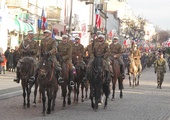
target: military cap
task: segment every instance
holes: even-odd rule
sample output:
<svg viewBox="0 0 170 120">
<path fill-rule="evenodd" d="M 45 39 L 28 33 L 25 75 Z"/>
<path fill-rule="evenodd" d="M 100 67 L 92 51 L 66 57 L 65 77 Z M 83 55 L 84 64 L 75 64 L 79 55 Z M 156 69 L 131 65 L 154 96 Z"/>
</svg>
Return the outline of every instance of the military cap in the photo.
<svg viewBox="0 0 170 120">
<path fill-rule="evenodd" d="M 80 38 L 81 37 L 77 36 L 76 35 L 75 40 L 80 40 Z"/>
<path fill-rule="evenodd" d="M 118 37 L 114 37 L 113 40 L 118 40 Z"/>
<path fill-rule="evenodd" d="M 68 36 L 66 35 L 62 35 L 62 38 L 68 38 Z"/>
<path fill-rule="evenodd" d="M 137 46 L 137 44 L 132 45 L 135 46 Z"/>
<path fill-rule="evenodd" d="M 44 33 L 50 33 L 51 35 L 52 32 L 50 30 L 46 29 L 45 31 L 44 29 Z"/>
<path fill-rule="evenodd" d="M 105 39 L 105 36 L 101 34 L 97 36 L 99 37 L 97 38 L 101 38 Z"/>
</svg>

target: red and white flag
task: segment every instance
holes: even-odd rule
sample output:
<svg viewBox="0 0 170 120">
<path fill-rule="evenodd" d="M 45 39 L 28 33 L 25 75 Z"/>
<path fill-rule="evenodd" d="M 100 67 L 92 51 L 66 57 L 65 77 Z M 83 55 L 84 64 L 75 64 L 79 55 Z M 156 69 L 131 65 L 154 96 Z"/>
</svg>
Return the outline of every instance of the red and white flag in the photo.
<svg viewBox="0 0 170 120">
<path fill-rule="evenodd" d="M 100 11 L 98 10 L 96 10 L 96 26 L 99 30 L 101 23 Z"/>
<path fill-rule="evenodd" d="M 44 13 L 44 8 L 42 9 L 41 22 L 41 27 L 43 31 L 46 29 L 45 25 L 46 21 L 45 12 Z"/>
</svg>

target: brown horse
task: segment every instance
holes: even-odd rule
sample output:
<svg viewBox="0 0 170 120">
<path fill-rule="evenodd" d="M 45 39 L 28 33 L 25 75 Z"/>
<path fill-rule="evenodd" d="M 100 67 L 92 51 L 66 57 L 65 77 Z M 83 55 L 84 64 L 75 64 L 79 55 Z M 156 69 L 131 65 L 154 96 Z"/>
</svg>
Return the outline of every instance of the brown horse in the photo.
<svg viewBox="0 0 170 120">
<path fill-rule="evenodd" d="M 26 108 L 26 94 L 27 96 L 27 108 L 31 107 L 30 106 L 30 99 L 31 89 L 34 84 L 35 84 L 34 94 L 34 98 L 33 105 L 36 105 L 36 100 L 37 90 L 38 84 L 36 78 L 35 81 L 30 80 L 29 78 L 34 75 L 35 68 L 32 60 L 34 59 L 30 57 L 24 57 L 22 60 L 21 64 L 20 73 L 21 81 L 23 92 L 23 97 L 24 99 L 23 104 L 23 108 Z"/>
<path fill-rule="evenodd" d="M 49 56 L 44 56 L 40 61 L 38 73 L 38 81 L 40 88 L 41 93 L 42 95 L 43 109 L 42 114 L 43 112 L 43 116 L 45 116 L 46 103 L 46 98 L 45 91 L 47 91 L 48 102 L 48 106 L 47 111 L 46 113 L 49 114 L 52 112 L 50 111 L 54 111 L 56 95 L 58 90 L 58 84 L 57 79 L 55 75 L 54 64 L 55 63 L 51 61 Z M 50 106 L 52 105 L 52 107 Z M 51 103 L 52 101 L 52 104 Z"/>
<path fill-rule="evenodd" d="M 85 63 L 83 64 L 81 60 L 81 56 L 75 55 L 72 56 L 73 65 L 75 66 L 76 72 L 74 82 L 75 80 L 74 93 L 74 102 L 78 102 L 79 90 L 80 84 L 81 86 L 81 93 L 82 91 L 81 101 L 84 102 L 84 89 L 85 87 L 85 91 L 86 93 L 85 98 L 87 99 L 88 86 L 87 83 L 82 82 L 83 77 L 85 77 L 86 68 Z"/>
<path fill-rule="evenodd" d="M 129 58 L 129 85 L 131 88 L 131 78 L 133 75 L 133 80 L 132 87 L 137 86 L 139 85 L 139 81 L 140 75 L 142 71 L 142 68 L 141 63 L 138 65 L 136 65 L 135 59 L 134 59 L 132 54 Z"/>
<path fill-rule="evenodd" d="M 116 83 L 118 79 L 118 83 L 120 92 L 120 98 L 124 97 L 123 96 L 123 91 L 122 93 L 123 85 L 123 81 L 120 70 L 120 65 L 118 59 L 111 57 L 110 57 L 112 69 L 113 69 L 113 75 L 111 75 L 112 83 L 112 88 L 113 92 L 112 95 L 112 99 L 113 101 L 115 97 L 115 93 Z"/>
<path fill-rule="evenodd" d="M 68 65 L 67 65 L 59 54 L 56 54 L 56 57 L 60 64 L 61 64 L 62 70 L 62 77 L 64 81 L 64 83 L 60 83 L 59 85 L 61 86 L 62 91 L 63 103 L 62 107 L 65 108 L 66 106 L 66 97 L 68 94 L 68 99 L 67 104 L 70 105 L 71 105 L 71 98 L 72 86 L 70 84 L 70 79 L 69 81 L 70 78 Z"/>
</svg>

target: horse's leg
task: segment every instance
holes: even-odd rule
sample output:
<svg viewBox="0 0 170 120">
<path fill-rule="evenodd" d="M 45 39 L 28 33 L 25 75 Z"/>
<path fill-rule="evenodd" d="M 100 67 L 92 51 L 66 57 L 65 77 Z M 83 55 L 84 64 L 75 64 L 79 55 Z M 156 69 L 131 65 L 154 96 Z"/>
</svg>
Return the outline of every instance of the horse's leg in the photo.
<svg viewBox="0 0 170 120">
<path fill-rule="evenodd" d="M 74 99 L 73 103 L 77 102 L 76 101 L 76 92 L 77 84 L 75 82 L 74 88 L 73 92 L 74 90 Z"/>
<path fill-rule="evenodd" d="M 39 98 L 38 102 L 41 103 L 42 95 L 41 97 L 42 93 L 41 95 L 41 89 L 39 87 Z"/>
<path fill-rule="evenodd" d="M 32 84 L 29 85 L 28 84 L 26 90 L 27 88 L 27 108 L 30 108 L 30 97 Z"/>
<path fill-rule="evenodd" d="M 71 96 L 72 88 L 69 84 L 68 86 L 68 99 L 67 104 L 70 105 L 71 105 Z"/>
<path fill-rule="evenodd" d="M 85 99 L 89 98 L 88 97 L 87 93 L 88 95 L 88 83 L 84 83 L 85 91 L 86 92 Z"/>
<path fill-rule="evenodd" d="M 22 83 L 23 95 L 23 107 L 25 110 L 26 106 L 26 99 L 25 101 L 26 97 L 26 94 L 25 87 L 24 83 Z"/>
<path fill-rule="evenodd" d="M 131 73 L 129 73 L 129 87 L 131 87 Z"/>
<path fill-rule="evenodd" d="M 79 92 L 80 82 L 78 82 L 77 85 L 77 91 L 76 89 L 77 94 L 76 99 L 77 97 L 76 101 L 78 104 L 79 99 Z"/>
<path fill-rule="evenodd" d="M 115 78 L 112 78 L 112 89 L 113 91 L 111 100 L 113 101 L 115 98 L 115 92 L 116 80 Z"/>
<path fill-rule="evenodd" d="M 91 106 L 94 110 L 94 103 L 93 98 L 94 94 L 94 90 L 91 86 L 90 88 L 90 96 L 91 102 Z"/>
<path fill-rule="evenodd" d="M 81 98 L 81 102 L 84 102 L 84 93 L 85 83 L 81 82 L 81 90 L 82 94 Z"/>
<path fill-rule="evenodd" d="M 52 94 L 54 88 L 51 88 L 47 90 L 48 103 L 47 112 L 45 113 L 50 114 L 51 112 L 51 102 L 53 97 Z"/>
<path fill-rule="evenodd" d="M 107 108 L 107 101 L 110 93 L 110 89 L 109 86 L 110 88 L 109 84 L 104 83 L 103 86 L 103 91 L 105 95 L 106 99 L 105 97 L 104 109 Z"/>
<path fill-rule="evenodd" d="M 46 108 L 45 106 L 46 100 L 45 92 L 45 88 L 41 88 L 40 87 L 42 96 L 43 108 L 43 112 L 42 110 L 43 116 L 45 116 L 45 112 Z"/>
<path fill-rule="evenodd" d="M 35 83 L 34 96 L 33 106 L 36 106 L 36 98 L 37 94 L 38 84 L 36 81 Z"/>
<path fill-rule="evenodd" d="M 122 94 L 123 84 L 123 80 L 120 76 L 118 79 L 119 88 L 120 92 L 120 98 L 123 98 L 123 92 Z"/>
<path fill-rule="evenodd" d="M 63 103 L 62 107 L 65 108 L 66 106 L 66 98 L 67 90 L 66 85 L 61 85 L 62 93 L 63 99 Z"/>
<path fill-rule="evenodd" d="M 54 89 L 54 91 L 52 101 L 52 106 L 51 110 L 54 111 L 55 106 L 55 102 L 57 94 L 58 89 L 58 85 L 56 85 Z"/>
</svg>

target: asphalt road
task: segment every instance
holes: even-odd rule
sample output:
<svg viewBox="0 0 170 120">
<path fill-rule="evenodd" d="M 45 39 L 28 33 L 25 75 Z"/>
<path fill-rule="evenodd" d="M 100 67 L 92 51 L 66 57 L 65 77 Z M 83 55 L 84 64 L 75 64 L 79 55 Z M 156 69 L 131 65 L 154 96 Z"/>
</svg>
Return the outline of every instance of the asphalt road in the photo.
<svg viewBox="0 0 170 120">
<path fill-rule="evenodd" d="M 42 103 L 37 103 L 36 107 L 31 106 L 30 108 L 24 109 L 22 107 L 23 102 L 22 93 L 20 85 L 16 84 L 12 80 L 14 76 L 9 77 L 6 75 L 8 83 L 9 88 L 5 88 L 0 90 L 0 120 L 169 120 L 170 114 L 170 71 L 167 71 L 164 82 L 163 81 L 162 89 L 157 89 L 156 76 L 154 72 L 153 67 L 149 68 L 146 68 L 142 73 L 140 80 L 140 85 L 134 88 L 129 87 L 127 76 L 124 82 L 123 99 L 119 98 L 119 91 L 117 85 L 116 92 L 116 97 L 114 101 L 110 101 L 111 97 L 110 95 L 107 109 L 103 109 L 103 105 L 100 106 L 98 112 L 94 112 L 90 105 L 90 100 L 88 99 L 84 102 L 79 101 L 79 103 L 68 106 L 64 109 L 62 109 L 62 100 L 60 90 L 58 94 L 56 101 L 56 105 L 54 113 L 47 115 L 44 118 L 42 115 Z M 33 100 L 33 95 L 31 95 L 31 103 Z M 2 95 L 6 96 L 2 100 Z M 2 76 L 0 76 L 0 80 L 2 80 Z M 8 96 L 5 95 L 12 94 Z M 9 85 L 10 83 L 13 85 Z"/>
</svg>

